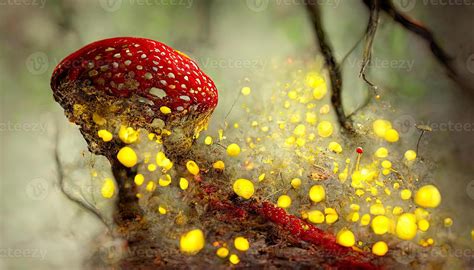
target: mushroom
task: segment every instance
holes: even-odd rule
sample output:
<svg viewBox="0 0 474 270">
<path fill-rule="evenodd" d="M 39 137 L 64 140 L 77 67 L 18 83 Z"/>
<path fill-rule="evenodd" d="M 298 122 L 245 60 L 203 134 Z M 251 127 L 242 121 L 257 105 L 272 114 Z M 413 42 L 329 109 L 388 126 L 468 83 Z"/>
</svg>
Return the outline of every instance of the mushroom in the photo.
<svg viewBox="0 0 474 270">
<path fill-rule="evenodd" d="M 141 128 L 159 134 L 165 129 L 172 131 L 171 135 L 163 138 L 165 147 L 170 154 L 178 154 L 188 151 L 196 135 L 205 127 L 218 101 L 218 93 L 213 81 L 203 73 L 194 61 L 184 54 L 162 43 L 150 39 L 129 37 L 119 37 L 94 42 L 73 53 L 60 62 L 53 72 L 51 84 L 55 99 L 64 109 L 69 120 L 79 125 L 91 152 L 109 157 L 111 152 L 117 153 L 117 144 L 105 143 L 96 135 L 100 126 L 113 127 L 125 124 L 136 129 Z"/>
<path fill-rule="evenodd" d="M 189 150 L 198 133 L 205 128 L 212 113 L 218 103 L 218 93 L 213 81 L 203 73 L 194 61 L 184 54 L 162 43 L 150 39 L 130 37 L 117 37 L 94 42 L 73 53 L 60 62 L 52 74 L 51 86 L 55 100 L 62 106 L 69 120 L 80 126 L 80 131 L 87 142 L 89 150 L 93 153 L 107 157 L 111 164 L 113 173 L 119 187 L 119 213 L 127 219 L 133 219 L 140 212 L 134 192 L 126 183 L 134 174 L 134 168 L 127 168 L 118 162 L 117 154 L 125 143 L 117 138 L 104 140 L 99 131 L 104 130 L 116 131 L 122 126 L 145 130 L 162 135 L 163 147 L 170 156 L 178 157 Z"/>
</svg>

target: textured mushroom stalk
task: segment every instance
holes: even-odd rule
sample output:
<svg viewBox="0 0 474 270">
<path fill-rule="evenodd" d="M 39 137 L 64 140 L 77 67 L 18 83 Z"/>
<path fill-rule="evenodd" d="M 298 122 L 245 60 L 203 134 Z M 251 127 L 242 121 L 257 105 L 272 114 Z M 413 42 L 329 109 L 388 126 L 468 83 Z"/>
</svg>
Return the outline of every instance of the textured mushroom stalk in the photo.
<svg viewBox="0 0 474 270">
<path fill-rule="evenodd" d="M 168 152 L 184 152 L 189 149 L 196 135 L 205 127 L 218 101 L 218 92 L 212 80 L 200 70 L 196 63 L 185 55 L 160 42 L 142 38 L 122 37 L 103 40 L 92 43 L 66 57 L 54 70 L 51 81 L 51 86 L 55 99 L 64 109 L 69 120 L 79 125 L 92 153 L 110 156 L 111 152 L 116 153 L 120 143 L 105 143 L 96 136 L 98 130 L 105 128 L 111 130 L 117 129 L 121 125 L 126 125 L 136 129 L 142 128 L 160 135 L 164 129 L 172 132 L 163 138 Z"/>
</svg>

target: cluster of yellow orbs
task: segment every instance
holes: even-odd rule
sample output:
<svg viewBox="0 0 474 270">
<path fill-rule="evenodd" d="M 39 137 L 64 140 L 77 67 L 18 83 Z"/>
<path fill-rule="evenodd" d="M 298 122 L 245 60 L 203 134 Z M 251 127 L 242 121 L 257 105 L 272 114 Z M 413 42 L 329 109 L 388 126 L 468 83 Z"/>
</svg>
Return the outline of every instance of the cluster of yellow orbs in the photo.
<svg viewBox="0 0 474 270">
<path fill-rule="evenodd" d="M 356 166 L 351 169 L 351 159 L 346 159 L 346 167 L 340 172 L 337 161 L 333 170 L 338 176 L 339 182 L 344 183 L 347 178 L 351 179 L 350 185 L 354 188 L 356 197 L 362 197 L 367 191 L 374 197 L 380 195 L 377 189 L 382 188 L 384 196 L 391 196 L 392 192 L 396 191 L 402 201 L 412 201 L 417 205 L 416 214 L 405 212 L 403 208 L 399 206 L 392 207 L 384 206 L 381 199 L 367 197 L 366 200 L 370 207 L 370 213 L 359 214 L 360 207 L 356 204 L 352 204 L 351 211 L 346 220 L 353 222 L 360 222 L 361 226 L 370 226 L 374 234 L 379 235 L 390 233 L 403 240 L 411 240 L 416 236 L 418 231 L 426 232 L 430 226 L 427 211 L 422 208 L 435 208 L 440 204 L 441 196 L 438 189 L 433 185 L 422 186 L 412 196 L 412 191 L 408 188 L 400 189 L 400 182 L 393 183 L 393 190 L 387 187 L 386 180 L 379 180 L 380 176 L 388 176 L 394 173 L 398 173 L 389 159 L 389 149 L 383 146 L 376 149 L 373 154 L 375 160 L 371 165 L 359 166 L 360 159 L 356 161 Z M 290 123 L 296 123 L 294 128 L 288 131 L 286 121 L 277 122 L 282 135 L 271 134 L 263 137 L 274 139 L 284 137 L 286 131 L 288 136 L 284 141 L 284 146 L 305 146 L 307 142 L 316 142 L 312 125 L 315 125 L 316 134 L 323 140 L 332 136 L 335 131 L 331 122 L 324 120 L 318 123 L 316 113 L 308 112 L 305 119 L 309 126 L 302 123 L 300 118 L 290 113 L 288 117 Z M 337 211 L 330 207 L 325 207 L 323 211 L 314 209 L 301 211 L 301 217 L 315 224 L 325 223 L 330 224 L 337 222 L 339 218 Z M 375 136 L 391 144 L 398 142 L 401 137 L 390 121 L 383 119 L 373 121 L 372 128 Z M 253 180 L 239 178 L 233 182 L 233 189 L 236 194 L 243 199 L 249 199 L 254 195 L 256 188 Z M 325 83 L 321 76 L 315 73 L 309 73 L 305 79 L 306 84 L 314 87 L 313 96 L 314 100 L 321 100 L 327 92 Z M 310 187 L 307 196 L 314 205 L 324 201 L 327 195 L 325 185 L 317 184 Z M 344 246 L 353 246 L 356 242 L 354 233 L 347 228 L 343 228 L 336 236 L 338 243 Z M 285 93 L 288 100 L 283 102 L 285 109 L 291 108 L 293 102 L 307 103 L 306 97 L 299 94 L 298 90 L 291 90 Z M 287 194 L 277 196 L 276 205 L 281 208 L 288 209 L 292 206 L 292 197 Z M 373 243 L 372 252 L 377 255 L 385 255 L 388 251 L 388 246 L 383 240 Z M 330 141 L 326 149 L 336 154 L 342 154 L 343 148 L 337 141 Z M 233 143 L 227 147 L 227 156 L 234 157 L 239 155 L 241 148 L 237 143 Z M 409 166 L 417 159 L 417 153 L 413 150 L 407 150 L 403 156 Z M 292 178 L 289 185 L 296 191 L 301 187 L 303 181 L 299 178 Z M 245 151 L 259 148 L 252 140 L 247 140 L 249 148 Z M 241 91 L 244 96 L 250 95 L 251 89 L 246 86 Z M 273 129 L 265 125 L 260 129 L 264 134 Z M 253 120 L 250 127 L 259 127 L 259 121 Z M 238 127 L 241 125 L 235 122 L 234 127 Z M 262 114 L 262 118 L 272 118 Z M 259 154 L 258 150 L 254 151 L 253 154 Z M 391 210 L 390 216 L 386 213 Z M 266 173 L 260 173 L 262 177 Z M 277 99 L 272 101 L 278 103 Z M 312 107 L 309 103 L 308 108 Z M 424 215 L 420 216 L 421 211 Z"/>
<path fill-rule="evenodd" d="M 278 157 L 267 158 L 264 146 L 258 146 L 266 139 L 282 142 L 281 146 L 294 150 L 294 156 L 303 162 L 314 163 L 318 155 L 325 152 L 335 154 L 333 172 L 342 185 L 350 178 L 350 186 L 354 189 L 355 198 L 361 198 L 366 194 L 370 194 L 365 199 L 370 213 L 359 213 L 361 207 L 353 202 L 350 206 L 350 214 L 344 219 L 351 223 L 359 222 L 361 226 L 369 226 L 375 235 L 393 234 L 404 241 L 414 239 L 418 231 L 425 232 L 430 228 L 429 213 L 424 209 L 438 207 L 442 199 L 439 190 L 433 185 L 422 186 L 412 194 L 412 190 L 408 188 L 400 189 L 400 182 L 394 181 L 392 190 L 379 178 L 384 176 L 388 178 L 392 173 L 398 173 L 389 159 L 389 149 L 380 146 L 373 153 L 373 163 L 362 166 L 358 155 L 355 166 L 351 166 L 352 161 L 349 157 L 343 161 L 346 167 L 340 171 L 337 160 L 341 159 L 344 148 L 339 142 L 329 140 L 335 131 L 331 122 L 326 120 L 319 121 L 313 101 L 323 100 L 327 92 L 327 86 L 322 76 L 317 73 L 311 72 L 304 77 L 305 86 L 311 88 L 311 97 L 301 93 L 301 89 L 292 90 L 287 86 L 283 91 L 284 95 L 277 94 L 273 96 L 272 102 L 277 103 L 282 102 L 283 108 L 287 110 L 296 104 L 303 104 L 308 110 L 303 119 L 298 112 L 279 113 L 286 118 L 280 121 L 273 121 L 273 115 L 261 115 L 262 121 L 249 121 L 251 128 L 259 127 L 263 135 L 257 138 L 249 138 L 228 144 L 225 151 L 231 165 L 239 164 L 240 168 L 250 171 L 254 168 L 251 162 L 239 162 L 244 158 L 240 153 L 248 151 L 255 157 L 259 155 L 263 156 L 262 163 L 269 165 Z M 256 194 L 256 185 L 266 184 L 266 172 L 259 171 L 254 180 L 234 176 L 231 189 L 241 198 L 247 201 Z M 338 211 L 334 208 L 324 206 L 324 210 L 310 209 L 303 209 L 299 212 L 302 218 L 314 224 L 333 224 L 340 220 Z M 187 254 L 196 254 L 205 247 L 205 238 L 203 230 L 195 229 L 182 235 L 180 239 L 180 250 Z M 376 119 L 372 125 L 373 134 L 391 144 L 396 143 L 400 138 L 398 131 L 394 129 L 390 121 L 383 119 Z M 383 189 L 382 195 L 390 196 L 395 189 L 401 201 L 414 202 L 418 207 L 412 213 L 404 211 L 401 206 L 389 207 L 383 205 L 379 189 Z M 313 205 L 324 202 L 328 196 L 324 182 L 310 186 L 306 196 Z M 134 167 L 138 162 L 138 155 L 132 147 L 124 146 L 117 154 L 118 161 L 125 167 Z M 336 234 L 337 243 L 350 248 L 356 244 L 356 235 L 346 226 Z M 135 143 L 138 139 L 139 132 L 129 127 L 121 126 L 118 136 L 121 141 L 127 144 Z M 156 163 L 148 166 L 148 171 L 155 171 L 157 165 L 165 171 L 172 169 L 173 162 L 166 157 L 162 151 L 156 155 Z M 225 244 L 216 250 L 216 255 L 221 258 L 227 258 L 233 265 L 240 262 L 239 255 L 231 253 Z M 115 186 L 112 179 L 106 179 L 101 190 L 103 198 L 112 198 L 115 193 Z M 388 245 L 383 241 L 376 241 L 370 248 L 375 255 L 384 256 L 388 251 Z M 287 194 L 280 194 L 276 200 L 276 206 L 289 210 L 292 204 L 292 197 Z M 237 251 L 245 251 L 249 249 L 249 241 L 242 237 L 235 237 L 234 246 Z M 198 175 L 202 169 L 193 161 L 189 159 L 186 163 L 186 170 L 193 176 Z M 300 175 L 290 180 L 289 188 L 298 191 L 304 182 Z M 96 134 L 105 142 L 113 141 L 114 135 L 109 131 L 102 129 Z M 407 163 L 414 163 L 418 154 L 413 150 L 407 150 L 403 156 Z M 215 160 L 212 164 L 213 169 L 224 171 L 227 167 L 223 160 Z M 141 186 L 145 181 L 143 174 L 136 174 L 134 181 L 137 186 Z M 179 184 L 181 189 L 186 190 L 190 184 L 186 178 L 180 177 Z M 207 146 L 214 145 L 214 138 L 208 134 L 202 141 Z M 171 177 L 167 175 L 158 182 L 163 186 L 169 185 Z M 250 87 L 246 86 L 241 89 L 242 96 L 249 96 L 252 92 Z M 329 113 L 329 105 L 323 105 L 318 112 L 322 115 Z M 435 241 L 430 238 L 421 242 L 423 246 L 431 245 Z M 217 140 L 224 141 L 224 130 L 220 129 Z M 161 205 L 158 210 L 162 215 L 167 213 L 167 208 Z M 445 220 L 445 226 L 451 224 L 453 220 Z M 240 123 L 234 123 L 233 128 L 240 128 Z M 149 134 L 150 140 L 154 140 L 154 134 Z M 147 186 L 147 190 L 153 191 L 154 187 Z M 275 130 L 269 124 L 276 124 Z M 283 95 L 287 100 L 280 101 Z M 268 121 L 268 125 L 260 124 Z M 287 128 L 292 124 L 295 128 Z M 274 175 L 273 170 L 269 175 Z M 310 146 L 307 142 L 313 142 Z M 300 169 L 291 172 L 304 170 Z"/>
</svg>

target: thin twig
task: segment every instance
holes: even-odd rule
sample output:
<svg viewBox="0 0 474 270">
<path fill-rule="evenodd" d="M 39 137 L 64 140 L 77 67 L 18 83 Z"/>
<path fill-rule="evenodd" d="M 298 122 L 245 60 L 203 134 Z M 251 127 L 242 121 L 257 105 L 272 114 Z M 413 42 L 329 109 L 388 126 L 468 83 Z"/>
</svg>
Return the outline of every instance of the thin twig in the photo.
<svg viewBox="0 0 474 270">
<path fill-rule="evenodd" d="M 361 43 L 365 36 L 365 33 L 364 33 L 350 49 L 344 56 L 340 62 L 340 66 L 342 67 L 343 66 L 345 62 L 348 58 L 355 50 L 359 45 Z"/>
<path fill-rule="evenodd" d="M 365 43 L 362 62 L 361 68 L 359 73 L 359 77 L 362 77 L 365 82 L 372 88 L 375 90 L 378 88 L 366 78 L 366 68 L 370 63 L 372 56 L 373 44 L 375 37 L 376 31 L 378 27 L 379 19 L 379 13 L 380 9 L 379 0 L 365 0 L 365 1 L 369 7 L 370 11 L 369 21 L 367 27 L 365 37 Z"/>
<path fill-rule="evenodd" d="M 420 135 L 417 141 L 416 148 L 416 153 L 419 154 L 419 144 L 421 140 L 422 136 L 423 136 L 425 131 L 422 130 Z"/>
<path fill-rule="evenodd" d="M 75 197 L 66 190 L 64 181 L 65 175 L 59 153 L 59 140 L 60 134 L 59 129 L 56 123 L 56 128 L 54 140 L 54 157 L 56 168 L 58 181 L 61 192 L 66 196 L 66 198 L 80 206 L 84 210 L 91 213 L 95 216 L 106 226 L 109 231 L 111 231 L 109 222 L 103 217 L 99 210 L 84 199 L 84 201 L 79 199 Z"/>
<path fill-rule="evenodd" d="M 385 0 L 380 2 L 380 9 L 390 16 L 396 22 L 403 26 L 404 28 L 418 36 L 427 42 L 432 53 L 435 58 L 439 63 L 446 71 L 449 77 L 463 89 L 468 90 L 470 94 L 474 94 L 474 90 L 464 82 L 461 81 L 453 64 L 453 59 L 436 41 L 434 36 L 431 30 L 430 30 L 419 22 L 398 10 L 394 5 L 392 0 Z M 365 5 L 369 5 L 368 0 L 364 0 Z"/>
<path fill-rule="evenodd" d="M 336 113 L 338 121 L 343 129 L 353 134 L 355 133 L 352 120 L 350 118 L 346 117 L 342 101 L 342 78 L 341 71 L 337 63 L 330 45 L 323 28 L 319 4 L 314 1 L 305 0 L 305 5 L 311 20 L 321 52 L 325 60 L 326 67 L 327 67 L 331 83 L 332 92 L 331 93 L 331 101 Z"/>
</svg>

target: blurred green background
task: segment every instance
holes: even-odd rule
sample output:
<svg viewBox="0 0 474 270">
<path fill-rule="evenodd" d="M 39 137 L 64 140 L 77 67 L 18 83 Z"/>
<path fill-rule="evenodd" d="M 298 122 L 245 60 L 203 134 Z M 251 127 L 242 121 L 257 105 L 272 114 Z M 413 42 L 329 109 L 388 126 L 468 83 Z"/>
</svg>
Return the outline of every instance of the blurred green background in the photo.
<svg viewBox="0 0 474 270">
<path fill-rule="evenodd" d="M 103 229 L 100 223 L 70 202 L 59 192 L 53 158 L 54 136 L 56 125 L 62 130 L 62 157 L 71 162 L 80 158 L 79 166 L 87 167 L 87 149 L 76 127 L 68 123 L 59 105 L 54 102 L 49 85 L 50 75 L 59 61 L 70 53 L 95 40 L 118 36 L 138 36 L 158 40 L 186 53 L 198 62 L 201 68 L 213 78 L 220 92 L 219 104 L 213 119 L 220 121 L 237 95 L 244 77 L 249 77 L 258 92 L 259 75 L 271 76 L 270 64 L 276 59 L 297 58 L 318 58 L 314 35 L 303 5 L 296 0 L 71 0 L 2 0 L 0 4 L 0 77 L 1 118 L 0 193 L 0 269 L 51 269 L 56 268 L 81 269 L 83 260 L 89 255 L 91 242 Z M 444 69 L 437 64 L 424 42 L 384 16 L 375 40 L 373 62 L 368 76 L 382 88 L 383 104 L 376 113 L 393 121 L 430 124 L 471 124 L 471 127 L 438 129 L 427 135 L 421 146 L 425 158 L 433 164 L 434 175 L 432 181 L 439 185 L 445 197 L 444 208 L 455 220 L 453 229 L 467 240 L 474 223 L 473 205 L 474 199 L 474 164 L 472 156 L 474 149 L 474 116 L 472 87 L 474 80 L 474 34 L 472 29 L 474 6 L 449 2 L 405 0 L 399 3 L 401 8 L 430 27 L 441 44 L 452 56 L 461 78 L 472 90 L 460 89 L 446 76 Z M 314 0 L 322 6 L 326 30 L 335 50 L 336 57 L 340 60 L 363 34 L 368 18 L 368 11 L 361 2 L 346 0 Z M 357 77 L 361 56 L 360 46 L 346 61 L 344 67 L 344 100 L 349 113 L 362 103 L 367 92 L 367 86 Z M 417 131 L 411 128 L 402 131 L 403 147 L 413 147 L 417 138 Z M 87 177 L 87 172 L 78 172 L 78 178 Z"/>
</svg>

